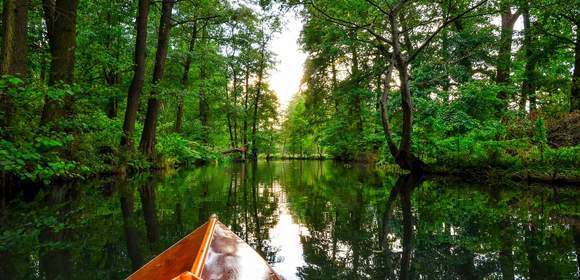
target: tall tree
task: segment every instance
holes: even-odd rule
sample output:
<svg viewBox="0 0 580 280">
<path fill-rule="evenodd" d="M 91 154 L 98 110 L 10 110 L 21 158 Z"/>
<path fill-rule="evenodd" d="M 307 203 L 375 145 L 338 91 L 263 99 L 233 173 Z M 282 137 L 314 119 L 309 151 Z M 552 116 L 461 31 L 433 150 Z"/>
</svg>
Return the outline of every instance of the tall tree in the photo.
<svg viewBox="0 0 580 280">
<path fill-rule="evenodd" d="M 245 76 L 244 91 L 243 114 L 243 121 L 241 135 L 242 133 L 242 138 L 243 148 L 246 149 L 248 148 L 247 134 L 248 126 L 247 128 L 248 122 L 248 107 L 250 91 L 249 76 L 250 78 L 250 67 L 252 67 L 248 64 L 245 64 Z M 245 151 L 243 154 L 244 160 L 245 158 Z"/>
<path fill-rule="evenodd" d="M 158 84 L 163 78 L 164 68 L 167 55 L 169 42 L 169 32 L 171 28 L 171 16 L 175 0 L 163 0 L 162 5 L 161 16 L 159 26 L 159 31 L 157 45 L 157 49 L 154 68 L 152 81 L 153 85 L 151 95 L 148 101 L 147 113 L 142 134 L 141 136 L 140 149 L 144 154 L 150 156 L 154 155 L 155 150 L 157 121 L 160 107 L 160 101 L 158 96 L 159 92 Z"/>
<path fill-rule="evenodd" d="M 195 48 L 195 44 L 197 39 L 197 20 L 194 20 L 192 27 L 191 36 L 189 43 L 187 55 L 183 65 L 183 75 L 181 81 L 183 91 L 186 90 L 189 80 L 190 70 L 192 62 L 192 54 Z M 183 124 L 184 104 L 184 98 L 181 94 L 178 98 L 178 101 L 176 114 L 175 129 L 176 132 L 180 132 Z"/>
<path fill-rule="evenodd" d="M 257 160 L 258 149 L 257 146 L 257 137 L 258 115 L 258 110 L 262 93 L 262 88 L 264 75 L 266 64 L 266 49 L 267 40 L 266 35 L 262 30 L 261 34 L 260 49 L 259 51 L 260 55 L 258 66 L 257 81 L 253 105 L 254 110 L 253 111 L 252 136 L 252 159 Z"/>
<path fill-rule="evenodd" d="M 351 110 L 353 115 L 354 123 L 355 128 L 358 133 L 363 133 L 362 107 L 362 103 L 360 93 L 356 89 L 360 83 L 361 76 L 359 62 L 359 54 L 358 45 L 356 42 L 355 38 L 352 38 L 351 49 L 352 58 L 351 65 L 351 74 L 353 82 L 356 88 L 352 93 L 353 95 L 352 100 L 353 98 L 352 108 Z"/>
<path fill-rule="evenodd" d="M 576 38 L 574 44 L 574 57 L 575 55 L 574 64 L 574 69 L 572 79 L 572 84 L 570 98 L 570 112 L 576 111 L 580 111 L 580 33 L 580 17 L 577 12 L 575 19 L 574 17 L 576 32 Z"/>
<path fill-rule="evenodd" d="M 77 11 L 79 0 L 43 0 L 44 19 L 46 23 L 47 33 L 51 56 L 49 83 L 50 86 L 60 83 L 65 84 L 72 84 L 74 80 L 75 52 L 76 46 L 76 31 Z M 67 112 L 64 111 L 70 111 L 72 106 L 72 96 L 65 97 L 65 106 L 63 107 L 59 101 L 47 96 L 42 113 L 41 123 L 45 124 L 55 120 L 56 118 L 61 117 Z"/>
<path fill-rule="evenodd" d="M 343 1 L 338 2 L 316 1 L 310 2 L 311 12 L 339 26 L 369 34 L 374 38 L 373 45 L 381 51 L 390 63 L 388 69 L 396 68 L 399 76 L 399 89 L 401 97 L 401 105 L 403 117 L 400 142 L 398 148 L 394 143 L 389 122 L 386 102 L 381 102 L 382 120 L 386 139 L 396 163 L 404 169 L 419 173 L 426 169 L 426 165 L 416 156 L 411 151 L 413 124 L 413 103 L 410 84 L 410 76 L 409 69 L 411 65 L 424 50 L 430 45 L 434 38 L 450 24 L 468 14 L 484 4 L 486 0 L 479 2 L 455 15 L 450 15 L 440 18 L 433 16 L 429 19 L 415 19 L 411 16 L 418 14 L 409 12 L 405 13 L 404 9 L 415 9 L 408 0 L 400 0 L 395 4 L 388 7 L 384 7 L 372 1 L 367 1 L 367 5 L 352 11 L 353 6 Z M 387 82 L 383 90 L 383 95 L 388 95 L 392 69 L 385 78 Z M 411 31 L 422 33 L 417 42 L 412 42 Z M 426 24 L 439 24 L 429 27 L 427 32 L 418 30 Z M 385 18 L 381 24 L 377 24 L 376 19 L 380 17 Z M 413 28 L 404 28 L 408 26 Z"/>
<path fill-rule="evenodd" d="M 4 0 L 2 20 L 2 47 L 0 55 L 0 75 L 13 75 L 21 77 L 26 77 L 28 73 L 28 58 L 27 52 L 28 48 L 27 39 L 27 28 L 28 18 L 29 0 Z M 2 94 L 0 98 L 0 109 L 2 112 L 0 126 L 0 132 L 10 125 L 14 109 L 12 97 L 7 94 Z"/>
<path fill-rule="evenodd" d="M 495 80 L 497 84 L 504 85 L 508 85 L 510 82 L 510 76 L 512 60 L 511 57 L 514 26 L 521 13 L 520 11 L 512 12 L 512 6 L 509 0 L 500 1 L 501 28 L 500 31 L 499 47 L 498 51 L 496 76 Z M 498 97 L 505 100 L 507 98 L 507 94 L 506 90 L 501 90 Z"/>
<path fill-rule="evenodd" d="M 209 104 L 207 95 L 208 65 L 204 59 L 200 67 L 200 81 L 201 83 L 199 91 L 199 117 L 201 124 L 201 139 L 204 144 L 209 144 L 209 115 L 210 113 L 209 108 Z M 208 49 L 208 37 L 207 22 L 202 29 L 202 38 L 203 42 L 204 54 L 207 55 Z"/>
<path fill-rule="evenodd" d="M 3 8 L 2 24 L 2 51 L 0 55 L 1 62 L 0 65 L 0 74 L 6 74 L 15 75 L 23 77 L 28 74 L 28 59 L 27 55 L 28 51 L 27 38 L 28 8 L 29 10 L 30 0 L 5 0 Z"/>
<path fill-rule="evenodd" d="M 146 45 L 147 37 L 147 26 L 150 1 L 148 0 L 139 0 L 137 16 L 136 17 L 136 28 L 137 32 L 134 56 L 134 71 L 132 81 L 128 92 L 127 103 L 123 126 L 123 133 L 121 137 L 121 146 L 127 149 L 132 149 L 133 137 L 139 102 L 139 98 L 143 87 L 145 77 L 146 65 L 146 55 L 147 49 Z"/>
<path fill-rule="evenodd" d="M 529 8 L 527 1 L 524 4 L 523 14 L 524 32 L 524 38 L 523 45 L 526 63 L 524 72 L 524 76 L 521 90 L 520 109 L 525 111 L 526 104 L 529 100 L 529 109 L 532 113 L 536 108 L 536 99 L 535 95 L 536 87 L 536 72 L 537 56 L 535 53 L 533 43 L 534 45 L 533 33 Z"/>
</svg>

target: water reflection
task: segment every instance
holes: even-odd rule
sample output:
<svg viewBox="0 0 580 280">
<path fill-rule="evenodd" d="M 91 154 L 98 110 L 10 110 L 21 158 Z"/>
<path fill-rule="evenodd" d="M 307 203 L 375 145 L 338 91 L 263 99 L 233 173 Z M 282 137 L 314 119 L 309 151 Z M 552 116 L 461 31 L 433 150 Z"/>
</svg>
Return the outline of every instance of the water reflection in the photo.
<svg viewBox="0 0 580 280">
<path fill-rule="evenodd" d="M 329 162 L 306 162 L 294 161 L 198 168 L 168 176 L 149 174 L 125 180 L 94 181 L 78 186 L 63 186 L 48 194 L 39 194 L 34 201 L 25 203 L 15 201 L 8 204 L 0 217 L 0 279 L 121 279 L 204 222 L 211 213 L 217 213 L 221 221 L 255 249 L 286 279 L 576 279 L 580 276 L 579 253 L 580 247 L 580 193 L 572 189 L 556 189 L 539 186 L 487 186 L 470 183 L 404 176 L 395 177 L 362 166 L 346 166 Z"/>
<path fill-rule="evenodd" d="M 131 267 L 134 272 L 144 264 L 143 258 L 139 246 L 139 235 L 134 215 L 134 201 L 133 190 L 131 189 L 129 184 L 121 184 L 119 187 L 120 206 L 123 219 L 123 225 L 128 255 L 131 262 Z"/>
<path fill-rule="evenodd" d="M 40 274 L 44 275 L 47 279 L 58 279 L 65 275 L 71 274 L 71 252 L 69 246 L 72 232 L 67 227 L 49 226 L 39 228 L 38 238 L 40 245 L 40 254 L 39 266 Z M 60 187 L 45 197 L 46 205 L 51 208 L 58 207 L 60 211 L 68 211 L 70 206 L 68 202 L 71 198 L 68 197 L 73 193 L 69 187 Z M 62 223 L 63 217 L 55 217 L 58 224 Z"/>
<path fill-rule="evenodd" d="M 307 229 L 301 225 L 295 222 L 288 206 L 287 196 L 283 189 L 279 184 L 275 184 L 274 191 L 279 194 L 279 202 L 277 211 L 279 216 L 279 220 L 274 227 L 270 229 L 269 234 L 272 248 L 277 248 L 276 254 L 277 254 L 276 260 L 271 264 L 276 272 L 284 276 L 286 280 L 298 279 L 298 268 L 306 265 L 301 244 L 301 237 L 309 234 Z"/>
</svg>

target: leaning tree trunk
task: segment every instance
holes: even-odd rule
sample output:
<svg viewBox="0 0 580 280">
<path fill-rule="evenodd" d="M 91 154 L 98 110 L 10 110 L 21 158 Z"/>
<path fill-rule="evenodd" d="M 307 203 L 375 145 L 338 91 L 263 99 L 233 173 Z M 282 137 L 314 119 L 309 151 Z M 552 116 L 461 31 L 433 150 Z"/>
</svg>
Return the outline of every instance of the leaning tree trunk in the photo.
<svg viewBox="0 0 580 280">
<path fill-rule="evenodd" d="M 146 52 L 147 48 L 146 44 L 147 38 L 147 25 L 150 1 L 146 0 L 139 0 L 139 6 L 136 21 L 136 26 L 137 32 L 134 57 L 134 72 L 132 81 L 128 92 L 127 103 L 123 127 L 123 133 L 121 139 L 121 146 L 129 150 L 132 149 L 133 143 L 133 137 L 139 102 L 139 97 L 143 87 L 146 68 Z"/>
<path fill-rule="evenodd" d="M 408 66 L 407 63 L 403 57 L 399 39 L 399 30 L 397 18 L 394 14 L 390 14 L 391 30 L 393 38 L 393 51 L 394 63 L 399 73 L 400 90 L 401 98 L 401 105 L 403 113 L 403 121 L 401 137 L 401 141 L 398 149 L 398 153 L 394 155 L 396 163 L 403 169 L 412 170 L 410 150 L 411 146 L 412 126 L 413 120 L 412 103 L 412 99 L 410 91 L 409 82 Z"/>
<path fill-rule="evenodd" d="M 76 40 L 76 29 L 77 9 L 79 0 L 43 0 L 44 15 L 46 23 L 51 56 L 49 80 L 49 86 L 56 85 L 57 83 L 70 84 L 74 83 L 74 71 Z M 42 114 L 41 123 L 46 124 L 53 121 L 57 118 L 65 115 L 66 111 L 71 111 L 72 103 L 71 97 L 65 97 L 65 106 L 63 107 L 58 100 L 54 100 L 46 96 Z"/>
<path fill-rule="evenodd" d="M 398 25 L 398 18 L 396 12 L 389 13 L 389 19 L 393 45 L 391 56 L 391 64 L 387 72 L 386 82 L 381 104 L 382 108 L 381 113 L 385 135 L 389 149 L 396 162 L 402 169 L 409 170 L 414 173 L 421 173 L 426 170 L 426 166 L 421 160 L 411 153 L 413 114 L 413 106 L 409 83 L 408 63 L 402 52 L 400 42 L 400 33 Z M 394 144 L 390 130 L 390 125 L 388 121 L 387 103 L 387 99 L 389 88 L 388 83 L 390 80 L 390 75 L 393 66 L 398 70 L 399 74 L 401 101 L 401 105 L 403 113 L 403 123 L 402 128 L 401 139 L 398 149 Z"/>
<path fill-rule="evenodd" d="M 195 43 L 197 39 L 197 21 L 194 21 L 192 29 L 191 39 L 190 39 L 187 57 L 184 63 L 184 70 L 181 82 L 183 91 L 186 91 L 189 80 L 189 75 L 192 62 L 192 53 L 195 47 Z M 180 95 L 178 98 L 177 110 L 176 114 L 175 131 L 180 132 L 182 128 L 183 121 L 184 107 L 184 96 Z"/>
<path fill-rule="evenodd" d="M 5 0 L 4 3 L 2 21 L 3 22 L 2 31 L 3 36 L 2 39 L 3 45 L 0 55 L 0 75 L 12 75 L 22 78 L 26 77 L 28 73 L 27 60 L 27 22 L 28 16 L 29 0 Z M 10 126 L 14 109 L 13 101 L 10 95 L 3 93 L 0 97 L 0 107 L 2 118 L 0 122 L 0 129 L 4 132 L 6 128 Z M 7 135 L 1 135 L 6 137 Z"/>
<path fill-rule="evenodd" d="M 401 34 L 407 38 L 405 28 L 400 32 L 399 21 L 405 21 L 405 17 L 400 15 L 401 9 L 406 1 L 400 1 L 389 11 L 388 18 L 391 39 L 389 40 L 376 36 L 380 41 L 388 43 L 392 47 L 390 50 L 381 44 L 377 47 L 391 57 L 391 64 L 387 73 L 384 92 L 381 104 L 381 113 L 385 137 L 389 145 L 389 149 L 394 158 L 396 163 L 403 169 L 409 170 L 413 173 L 421 173 L 427 171 L 428 167 L 417 157 L 411 153 L 413 114 L 413 109 L 412 98 L 409 85 L 409 63 L 413 61 L 431 42 L 435 36 L 449 24 L 484 4 L 486 0 L 483 0 L 465 11 L 447 20 L 441 25 L 425 40 L 414 50 L 409 54 L 403 54 L 401 47 Z M 401 99 L 401 105 L 403 113 L 403 121 L 401 137 L 401 141 L 398 148 L 394 144 L 390 130 L 390 126 L 388 119 L 387 105 L 390 76 L 393 65 L 398 69 L 399 76 Z M 412 46 L 406 42 L 407 53 L 411 50 Z"/>
<path fill-rule="evenodd" d="M 388 100 L 390 88 L 390 82 L 395 62 L 392 58 L 385 74 L 383 88 L 383 92 L 381 97 L 380 104 L 381 120 L 382 122 L 384 135 L 387 142 L 390 153 L 395 157 L 399 152 L 398 148 L 393 140 L 391 127 L 388 115 Z"/>
<path fill-rule="evenodd" d="M 142 153 L 148 156 L 154 156 L 156 137 L 156 130 L 160 101 L 158 98 L 158 90 L 157 86 L 163 77 L 164 67 L 168 51 L 169 33 L 171 26 L 171 17 L 173 6 L 175 2 L 174 0 L 163 0 L 159 29 L 158 41 L 152 82 L 153 84 L 153 88 L 149 99 L 146 117 L 142 134 L 141 136 L 140 149 Z"/>
</svg>

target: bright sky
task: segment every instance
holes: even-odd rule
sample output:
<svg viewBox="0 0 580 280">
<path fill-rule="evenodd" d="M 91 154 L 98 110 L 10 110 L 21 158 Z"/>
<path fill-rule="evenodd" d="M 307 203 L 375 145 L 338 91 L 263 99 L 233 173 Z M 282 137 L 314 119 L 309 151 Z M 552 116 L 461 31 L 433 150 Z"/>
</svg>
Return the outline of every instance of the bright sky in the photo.
<svg viewBox="0 0 580 280">
<path fill-rule="evenodd" d="M 289 11 L 284 20 L 284 28 L 281 33 L 277 34 L 271 44 L 271 50 L 276 54 L 276 58 L 278 62 L 276 69 L 272 70 L 269 78 L 269 82 L 279 98 L 281 109 L 285 110 L 289 102 L 299 89 L 303 71 L 303 65 L 307 55 L 299 49 L 298 39 L 302 28 L 302 23 L 300 17 Z"/>
</svg>

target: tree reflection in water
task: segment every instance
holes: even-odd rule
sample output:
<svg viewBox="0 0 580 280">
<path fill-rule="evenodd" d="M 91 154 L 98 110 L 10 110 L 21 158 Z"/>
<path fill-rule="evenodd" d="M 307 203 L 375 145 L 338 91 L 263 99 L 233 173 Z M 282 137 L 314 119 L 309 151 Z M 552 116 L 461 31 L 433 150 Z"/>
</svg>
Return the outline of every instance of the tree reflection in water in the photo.
<svg viewBox="0 0 580 280">
<path fill-rule="evenodd" d="M 148 174 L 124 180 L 95 181 L 77 186 L 62 186 L 51 192 L 40 193 L 34 201 L 23 203 L 8 203 L 0 219 L 0 279 L 121 279 L 204 222 L 211 213 L 219 214 L 220 220 L 245 240 L 289 279 L 577 279 L 580 269 L 578 254 L 580 249 L 579 192 L 573 189 L 557 189 L 534 186 L 530 187 L 513 185 L 491 186 L 439 178 L 425 179 L 406 175 L 398 177 L 365 167 L 314 161 L 295 161 L 251 164 L 233 164 L 225 167 L 211 166 L 181 171 L 172 175 Z"/>
</svg>

